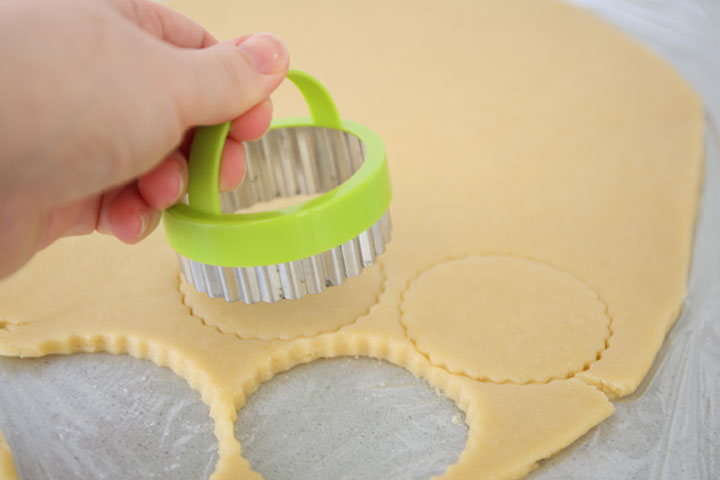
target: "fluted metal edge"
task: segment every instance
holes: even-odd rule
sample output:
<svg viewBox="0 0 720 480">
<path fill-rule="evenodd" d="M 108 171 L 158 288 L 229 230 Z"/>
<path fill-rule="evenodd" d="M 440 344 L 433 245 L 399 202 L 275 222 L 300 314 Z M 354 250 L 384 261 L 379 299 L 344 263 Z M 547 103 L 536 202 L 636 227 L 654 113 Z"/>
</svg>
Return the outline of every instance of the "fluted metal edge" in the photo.
<svg viewBox="0 0 720 480">
<path fill-rule="evenodd" d="M 374 264 L 378 256 L 385 252 L 386 244 L 390 241 L 392 225 L 389 210 L 374 225 L 354 238 L 334 248 L 313 256 L 290 262 L 266 266 L 246 267 L 226 267 L 200 263 L 178 254 L 182 274 L 186 282 L 191 285 L 199 292 L 207 293 L 211 298 L 223 298 L 229 302 L 241 301 L 250 304 L 261 302 L 270 303 L 285 299 L 298 299 L 305 295 L 321 293 L 328 287 L 341 285 L 346 279 L 357 276 L 366 268 Z"/>
<path fill-rule="evenodd" d="M 364 144 L 358 137 L 345 131 L 322 127 L 296 126 L 270 130 L 259 140 L 246 143 L 246 177 L 241 186 L 233 191 L 220 194 L 222 211 L 229 213 L 280 197 L 324 193 L 346 181 L 358 170 L 364 161 L 366 153 Z M 178 255 L 182 274 L 188 284 L 214 298 L 224 298 L 227 302 L 242 301 L 248 304 L 300 298 L 307 294 L 322 293 L 327 287 L 340 285 L 348 278 L 358 276 L 363 269 L 374 264 L 377 256 L 384 253 L 386 244 L 390 241 L 391 221 L 388 211 L 375 224 L 349 241 L 330 250 L 295 261 L 273 265 L 238 268 L 205 264 Z"/>
</svg>

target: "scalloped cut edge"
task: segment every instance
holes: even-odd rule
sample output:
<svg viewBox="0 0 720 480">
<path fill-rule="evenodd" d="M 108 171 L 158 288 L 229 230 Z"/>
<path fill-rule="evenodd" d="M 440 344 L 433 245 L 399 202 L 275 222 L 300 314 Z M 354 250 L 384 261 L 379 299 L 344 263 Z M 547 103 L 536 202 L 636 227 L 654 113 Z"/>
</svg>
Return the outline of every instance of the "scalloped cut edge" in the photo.
<svg viewBox="0 0 720 480">
<path fill-rule="evenodd" d="M 599 389 L 610 399 L 617 397 L 616 392 L 610 387 L 606 390 L 606 385 L 601 382 L 595 383 L 578 375 L 590 369 L 593 364 L 601 360 L 603 353 L 610 348 L 610 341 L 615 333 L 612 327 L 614 319 L 610 313 L 608 304 L 591 284 L 574 272 L 560 267 L 550 262 L 529 256 L 509 253 L 490 252 L 482 253 L 468 253 L 450 256 L 431 263 L 420 269 L 407 281 L 400 294 L 400 302 L 398 306 L 398 322 L 402 327 L 406 338 L 417 352 L 423 356 L 432 366 L 443 369 L 452 375 L 463 376 L 471 380 L 496 384 L 530 385 L 535 384 L 546 384 L 556 380 L 565 380 L 573 378 L 577 378 L 589 385 Z M 464 368 L 459 369 L 450 367 L 445 361 L 434 359 L 431 352 L 420 347 L 414 337 L 410 334 L 408 325 L 403 321 L 406 314 L 404 307 L 406 302 L 405 296 L 415 281 L 438 266 L 452 262 L 464 260 L 473 257 L 503 257 L 528 261 L 542 265 L 562 274 L 568 275 L 593 294 L 604 309 L 603 313 L 607 320 L 606 328 L 608 333 L 603 340 L 603 346 L 596 351 L 592 359 L 584 361 L 581 368 L 570 368 L 563 376 L 549 375 L 545 377 L 520 380 L 510 377 L 498 378 L 491 375 L 476 375 Z"/>
<path fill-rule="evenodd" d="M 406 369 L 415 376 L 428 382 L 431 387 L 453 401 L 464 413 L 468 431 L 466 443 L 456 462 L 448 466 L 443 474 L 432 478 L 445 480 L 465 475 L 464 466 L 482 446 L 476 431 L 482 428 L 482 416 L 474 404 L 473 395 L 468 392 L 463 382 L 482 383 L 466 377 L 455 375 L 433 365 L 405 339 L 399 341 L 382 334 L 370 334 L 340 331 L 306 339 L 302 338 L 286 342 L 277 342 L 283 345 L 269 357 L 266 363 L 256 365 L 251 376 L 244 379 L 239 393 L 232 397 L 227 388 L 211 383 L 202 369 L 170 347 L 163 346 L 160 342 L 121 335 L 72 335 L 64 340 L 49 340 L 38 345 L 34 351 L 20 352 L 20 358 L 37 357 L 55 354 L 96 353 L 125 354 L 143 360 L 149 360 L 159 366 L 168 368 L 187 382 L 191 388 L 199 393 L 203 402 L 209 407 L 209 415 L 214 423 L 214 432 L 218 445 L 218 459 L 211 480 L 264 479 L 260 474 L 252 470 L 248 460 L 242 456 L 241 446 L 234 433 L 234 424 L 237 419 L 237 412 L 260 386 L 278 374 L 299 365 L 323 358 L 350 357 L 366 357 L 380 359 Z M 539 461 L 563 449 L 614 412 L 614 407 L 599 389 L 575 379 L 556 380 L 556 382 L 577 382 L 601 394 L 606 402 L 605 409 L 591 419 L 589 415 L 583 422 L 575 422 L 574 428 L 566 429 L 551 446 L 527 455 L 529 461 L 514 463 L 504 472 L 491 478 L 515 479 L 524 477 L 537 467 Z M 0 444 L 0 480 L 17 480 L 10 450 L 3 450 Z M 10 462 L 12 476 L 2 470 L 4 460 Z"/>
<path fill-rule="evenodd" d="M 226 329 L 215 322 L 210 322 L 202 315 L 197 313 L 193 303 L 188 301 L 187 295 L 183 288 L 193 288 L 192 284 L 190 284 L 183 279 L 182 273 L 178 270 L 178 280 L 177 291 L 180 296 L 181 302 L 188 310 L 190 315 L 201 322 L 203 326 L 214 329 L 219 333 L 235 336 L 238 340 L 254 340 L 270 342 L 271 341 L 290 341 L 302 339 L 311 339 L 321 335 L 337 333 L 341 330 L 352 326 L 362 319 L 368 317 L 374 308 L 379 305 L 383 296 L 387 291 L 387 276 L 385 267 L 380 261 L 368 268 L 377 267 L 380 275 L 380 288 L 372 303 L 367 306 L 366 310 L 353 319 L 330 330 L 323 330 L 310 333 L 307 331 L 302 332 L 297 335 L 285 337 L 281 336 L 267 336 L 263 335 L 251 336 L 244 336 L 236 331 L 231 331 Z"/>
</svg>

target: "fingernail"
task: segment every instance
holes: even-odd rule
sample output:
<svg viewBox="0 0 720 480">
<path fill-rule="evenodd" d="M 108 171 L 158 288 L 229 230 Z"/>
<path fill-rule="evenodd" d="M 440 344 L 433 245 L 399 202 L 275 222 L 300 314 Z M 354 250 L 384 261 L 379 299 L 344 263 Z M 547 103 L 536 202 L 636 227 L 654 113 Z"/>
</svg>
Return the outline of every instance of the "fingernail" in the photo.
<svg viewBox="0 0 720 480">
<path fill-rule="evenodd" d="M 276 73 L 284 69 L 287 64 L 288 58 L 288 54 L 287 49 L 282 41 L 274 35 L 269 33 L 260 33 L 249 36 L 238 45 L 253 63 L 257 70 L 264 74 L 271 74 Z"/>
<path fill-rule="evenodd" d="M 141 223 L 139 232 L 136 237 L 138 239 L 142 239 L 147 232 L 148 227 L 150 222 L 150 220 L 148 212 L 139 212 L 139 218 Z"/>
<path fill-rule="evenodd" d="M 177 174 L 177 180 L 178 190 L 174 200 L 170 206 L 174 205 L 180 201 L 185 193 L 187 185 L 187 179 L 185 174 L 181 171 L 177 171 L 176 176 Z"/>
</svg>

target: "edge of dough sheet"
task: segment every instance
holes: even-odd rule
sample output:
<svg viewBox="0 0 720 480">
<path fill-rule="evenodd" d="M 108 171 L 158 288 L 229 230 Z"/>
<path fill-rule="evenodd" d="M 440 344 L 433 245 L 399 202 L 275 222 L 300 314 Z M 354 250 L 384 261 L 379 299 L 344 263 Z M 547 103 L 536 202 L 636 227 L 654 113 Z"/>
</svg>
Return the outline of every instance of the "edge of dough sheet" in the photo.
<svg viewBox="0 0 720 480">
<path fill-rule="evenodd" d="M 676 83 L 676 106 L 685 118 L 683 126 L 692 140 L 691 148 L 685 152 L 685 156 L 675 159 L 679 163 L 684 163 L 690 166 L 681 181 L 687 182 L 688 190 L 693 194 L 681 196 L 681 208 L 688 213 L 687 220 L 680 230 L 682 234 L 682 252 L 675 261 L 682 271 L 682 276 L 677 277 L 678 297 L 669 299 L 664 317 L 652 325 L 635 328 L 633 321 L 636 317 L 630 316 L 627 321 L 630 332 L 622 337 L 617 337 L 618 319 L 609 308 L 611 334 L 597 360 L 575 377 L 599 388 L 611 399 L 624 397 L 634 393 L 650 370 L 668 333 L 682 313 L 686 299 L 692 261 L 695 236 L 704 185 L 704 176 L 706 157 L 707 131 L 704 101 L 700 94 L 669 60 L 616 25 L 602 18 L 593 10 L 562 0 L 552 0 L 567 6 L 604 24 L 655 61 L 656 67 Z M 642 351 L 651 352 L 629 365 L 622 356 L 624 351 Z"/>
<path fill-rule="evenodd" d="M 15 469 L 11 451 L 10 448 L 6 442 L 2 432 L 0 432 L 0 480 L 17 480 L 17 474 Z"/>
</svg>

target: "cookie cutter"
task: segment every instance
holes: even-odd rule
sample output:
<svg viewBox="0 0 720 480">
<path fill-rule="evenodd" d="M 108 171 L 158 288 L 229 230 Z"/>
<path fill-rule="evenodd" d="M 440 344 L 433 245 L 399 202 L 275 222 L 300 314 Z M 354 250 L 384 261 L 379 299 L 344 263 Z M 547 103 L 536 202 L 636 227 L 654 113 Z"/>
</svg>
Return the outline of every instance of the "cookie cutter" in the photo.
<svg viewBox="0 0 720 480">
<path fill-rule="evenodd" d="M 232 192 L 220 193 L 218 183 L 221 154 L 231 123 L 198 128 L 191 146 L 187 203 L 180 203 L 165 211 L 163 221 L 167 240 L 178 255 L 182 276 L 198 291 L 229 302 L 242 301 L 249 304 L 262 301 L 270 303 L 323 292 L 327 287 L 339 285 L 375 263 L 377 256 L 384 253 L 392 229 L 389 208 L 392 192 L 384 145 L 378 135 L 363 125 L 341 119 L 329 93 L 313 76 L 297 70 L 289 70 L 287 77 L 300 91 L 308 104 L 311 116 L 275 120 L 262 139 L 246 143 L 246 176 L 241 186 Z M 252 213 L 234 213 L 239 209 L 280 197 L 302 195 L 321 194 L 306 202 L 274 210 Z"/>
</svg>

